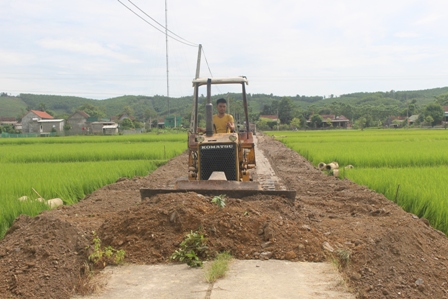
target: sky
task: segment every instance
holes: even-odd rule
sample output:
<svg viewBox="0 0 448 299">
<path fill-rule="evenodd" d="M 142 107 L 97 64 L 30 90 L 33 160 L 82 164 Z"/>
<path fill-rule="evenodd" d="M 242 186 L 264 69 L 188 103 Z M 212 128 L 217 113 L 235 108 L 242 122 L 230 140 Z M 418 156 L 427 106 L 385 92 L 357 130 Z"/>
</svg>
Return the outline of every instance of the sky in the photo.
<svg viewBox="0 0 448 299">
<path fill-rule="evenodd" d="M 200 61 L 200 77 L 230 77 L 244 75 L 250 80 L 246 92 L 272 94 L 279 96 L 326 96 L 360 92 L 417 90 L 448 86 L 448 19 L 445 15 L 448 10 L 448 1 L 444 0 L 248 0 L 150 0 L 32 0 L 0 0 L 0 91 L 13 95 L 25 93 L 78 96 L 94 99 L 105 99 L 125 95 L 161 95 L 173 97 L 189 96 L 193 94 L 192 81 L 195 77 L 199 43 L 203 48 Z M 237 92 L 240 88 L 222 86 L 214 89 L 214 93 Z M 170 32 L 167 46 L 164 26 L 166 21 Z"/>
</svg>

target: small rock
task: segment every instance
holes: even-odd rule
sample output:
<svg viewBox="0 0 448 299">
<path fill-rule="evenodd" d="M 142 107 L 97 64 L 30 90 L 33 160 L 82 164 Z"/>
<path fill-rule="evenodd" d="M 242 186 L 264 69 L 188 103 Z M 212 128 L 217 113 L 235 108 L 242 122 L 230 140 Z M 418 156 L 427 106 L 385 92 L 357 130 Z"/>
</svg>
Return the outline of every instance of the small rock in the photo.
<svg viewBox="0 0 448 299">
<path fill-rule="evenodd" d="M 53 209 L 54 208 L 56 208 L 63 205 L 63 203 L 62 199 L 58 198 L 54 198 L 52 199 L 51 199 L 46 202 L 48 206 Z"/>
<path fill-rule="evenodd" d="M 262 244 L 261 245 L 262 248 L 264 248 L 268 247 L 274 243 L 270 241 L 269 241 L 267 242 L 266 242 Z"/>
<path fill-rule="evenodd" d="M 415 281 L 415 283 L 418 287 L 419 286 L 423 284 L 423 279 L 419 278 Z"/>
<path fill-rule="evenodd" d="M 301 228 L 302 230 L 306 230 L 310 231 L 311 230 L 310 226 L 306 225 L 302 225 Z"/>
<path fill-rule="evenodd" d="M 357 273 L 358 272 L 354 272 L 352 273 L 351 273 L 350 277 L 352 280 L 356 280 L 356 281 L 361 279 L 362 278 L 361 274 Z"/>
<path fill-rule="evenodd" d="M 271 258 L 272 256 L 272 252 L 266 251 L 267 252 L 262 252 L 260 255 L 260 259 L 265 260 L 267 260 Z"/>
<path fill-rule="evenodd" d="M 334 250 L 332 246 L 327 242 L 324 242 L 322 246 L 323 248 L 324 249 L 330 252 L 334 252 Z"/>
<path fill-rule="evenodd" d="M 171 213 L 170 218 L 170 222 L 172 223 L 176 223 L 178 222 L 179 216 L 177 212 L 178 211 L 175 211 Z"/>
<path fill-rule="evenodd" d="M 420 219 L 425 225 L 430 226 L 430 225 L 429 221 L 425 218 L 422 218 Z"/>
<path fill-rule="evenodd" d="M 288 251 L 285 255 L 285 259 L 288 260 L 292 260 L 296 258 L 297 257 L 294 251 L 290 250 L 292 251 Z"/>
<path fill-rule="evenodd" d="M 27 196 L 23 196 L 17 199 L 20 201 L 27 201 L 28 199 L 28 197 Z"/>
</svg>

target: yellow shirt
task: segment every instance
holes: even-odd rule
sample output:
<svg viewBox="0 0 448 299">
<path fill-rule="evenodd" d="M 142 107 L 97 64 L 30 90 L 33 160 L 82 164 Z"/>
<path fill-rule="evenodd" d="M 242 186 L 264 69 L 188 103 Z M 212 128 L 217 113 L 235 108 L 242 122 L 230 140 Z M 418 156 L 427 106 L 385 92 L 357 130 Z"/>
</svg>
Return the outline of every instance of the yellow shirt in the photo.
<svg viewBox="0 0 448 299">
<path fill-rule="evenodd" d="M 234 121 L 234 119 L 232 115 L 228 114 L 225 114 L 221 119 L 216 113 L 213 117 L 213 119 L 214 129 L 215 133 L 226 133 L 230 132 L 230 128 L 227 128 L 227 123 L 233 123 Z"/>
</svg>

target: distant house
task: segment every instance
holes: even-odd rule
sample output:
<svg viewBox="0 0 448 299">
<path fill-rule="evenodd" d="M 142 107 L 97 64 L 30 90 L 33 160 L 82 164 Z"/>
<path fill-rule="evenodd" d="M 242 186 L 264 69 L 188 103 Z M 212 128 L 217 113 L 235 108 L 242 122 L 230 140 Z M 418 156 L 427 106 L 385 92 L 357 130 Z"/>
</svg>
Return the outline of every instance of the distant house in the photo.
<svg viewBox="0 0 448 299">
<path fill-rule="evenodd" d="M 134 117 L 125 113 L 123 114 L 122 114 L 118 116 L 118 120 L 117 121 L 119 122 L 127 118 L 132 120 L 133 121 L 134 121 Z"/>
<path fill-rule="evenodd" d="M 384 123 L 385 126 L 389 127 L 393 127 L 395 128 L 400 127 L 402 126 L 404 121 L 405 121 L 405 117 L 399 116 L 390 116 L 388 117 L 387 117 Z"/>
<path fill-rule="evenodd" d="M 167 128 L 179 127 L 181 126 L 181 122 L 182 118 L 181 116 L 166 116 L 164 120 L 164 127 Z"/>
<path fill-rule="evenodd" d="M 448 106 L 443 106 L 444 114 L 443 120 L 445 123 L 448 122 Z"/>
<path fill-rule="evenodd" d="M 40 127 L 38 123 L 39 120 L 47 120 L 54 119 L 53 116 L 52 116 L 45 112 L 36 110 L 30 110 L 29 112 L 25 114 L 22 118 L 22 133 L 38 133 L 41 131 Z"/>
<path fill-rule="evenodd" d="M 411 125 L 415 124 L 415 123 L 418 119 L 419 115 L 417 114 L 415 115 L 413 115 L 408 118 L 408 124 Z"/>
<path fill-rule="evenodd" d="M 65 121 L 64 119 L 41 119 L 43 120 L 38 120 L 37 123 L 39 128 L 39 132 L 37 132 L 41 134 L 59 133 L 63 132 Z"/>
<path fill-rule="evenodd" d="M 349 123 L 349 119 L 342 115 L 324 114 L 326 115 L 320 115 L 322 118 L 322 127 L 326 127 L 343 128 L 347 128 Z M 311 120 L 307 120 L 307 124 L 311 122 Z"/>
<path fill-rule="evenodd" d="M 119 133 L 118 132 L 118 124 L 114 122 L 108 121 L 110 122 L 104 121 L 101 121 L 97 122 L 92 122 L 91 125 L 91 132 L 94 134 L 107 134 L 105 133 L 110 134 L 113 132 L 117 132 L 113 134 Z"/>
<path fill-rule="evenodd" d="M 164 118 L 159 118 L 157 122 L 157 128 L 164 128 L 165 126 L 165 122 Z"/>
<path fill-rule="evenodd" d="M 278 120 L 278 116 L 276 115 L 260 115 L 259 118 L 262 119 L 269 119 L 271 121 L 276 121 Z"/>
<path fill-rule="evenodd" d="M 17 121 L 15 117 L 0 117 L 0 125 L 6 125 L 10 124 L 14 125 L 18 122 Z"/>
<path fill-rule="evenodd" d="M 0 126 L 5 125 L 11 125 L 13 126 L 15 130 L 21 130 L 22 128 L 22 126 L 20 122 L 19 124 L 15 117 L 0 117 Z"/>
<path fill-rule="evenodd" d="M 114 135 L 118 134 L 118 124 L 114 124 L 112 125 L 103 125 L 103 129 L 102 127 L 103 133 L 105 135 Z"/>
<path fill-rule="evenodd" d="M 89 121 L 90 115 L 83 111 L 79 110 L 74 113 L 68 117 L 67 122 L 70 126 L 71 127 L 70 132 L 72 134 L 88 134 L 91 130 Z"/>
</svg>

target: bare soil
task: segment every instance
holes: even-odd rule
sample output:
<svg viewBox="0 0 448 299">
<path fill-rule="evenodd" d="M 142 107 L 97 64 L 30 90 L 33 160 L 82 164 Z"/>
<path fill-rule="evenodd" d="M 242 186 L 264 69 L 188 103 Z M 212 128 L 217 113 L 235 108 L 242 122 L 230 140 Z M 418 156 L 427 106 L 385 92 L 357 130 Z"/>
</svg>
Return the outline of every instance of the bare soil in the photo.
<svg viewBox="0 0 448 299">
<path fill-rule="evenodd" d="M 145 201 L 140 200 L 139 188 L 158 188 L 172 185 L 175 180 L 187 173 L 187 154 L 178 156 L 146 177 L 120 180 L 96 191 L 77 204 L 44 212 L 33 218 L 23 215 L 17 218 L 0 244 L 0 298 L 70 298 L 85 280 L 88 257 L 92 250 L 93 231 L 97 233 L 104 245 L 126 250 L 126 262 L 141 264 L 168 263 L 170 256 L 189 231 L 201 230 L 207 237 L 210 253 L 227 250 L 238 259 L 266 258 L 316 262 L 335 260 L 350 289 L 360 298 L 448 298 L 448 240 L 443 233 L 432 228 L 426 220 L 406 212 L 383 196 L 347 180 L 342 180 L 323 174 L 302 157 L 270 137 L 260 136 L 258 145 L 269 159 L 277 174 L 288 187 L 298 192 L 294 202 L 281 197 L 260 196 L 241 199 L 228 198 L 226 207 L 222 209 L 211 203 L 210 198 L 192 192 L 160 195 Z"/>
</svg>

